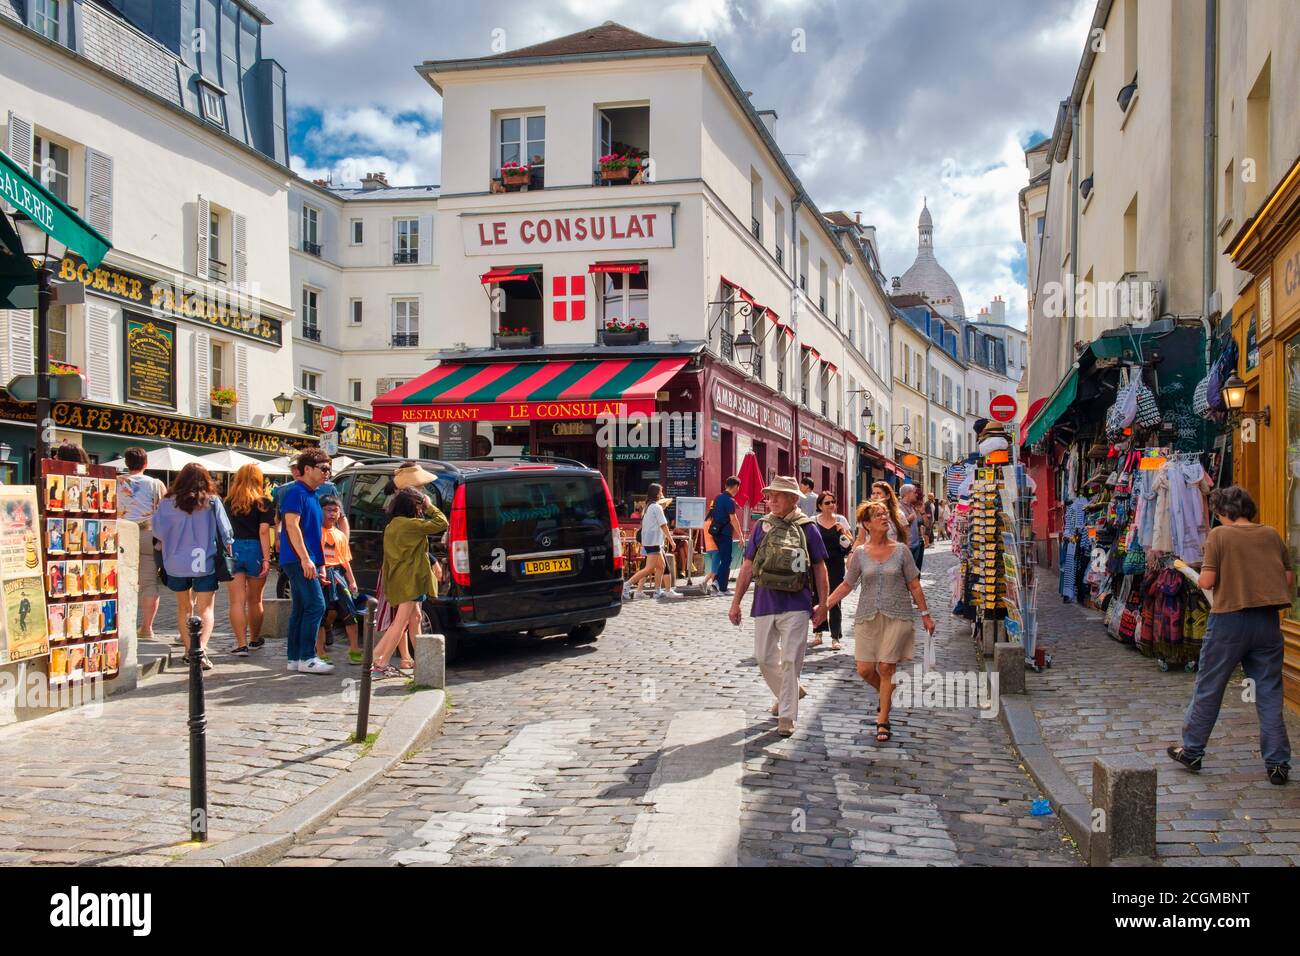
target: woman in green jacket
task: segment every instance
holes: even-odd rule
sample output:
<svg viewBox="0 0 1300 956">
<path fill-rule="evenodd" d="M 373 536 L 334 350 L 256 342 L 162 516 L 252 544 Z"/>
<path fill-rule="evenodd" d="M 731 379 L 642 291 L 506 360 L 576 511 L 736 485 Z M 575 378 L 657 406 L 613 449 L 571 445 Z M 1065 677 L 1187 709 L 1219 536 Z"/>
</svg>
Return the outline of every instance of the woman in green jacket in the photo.
<svg viewBox="0 0 1300 956">
<path fill-rule="evenodd" d="M 437 595 L 437 584 L 428 554 L 428 536 L 446 531 L 449 521 L 423 492 L 413 486 L 397 492 L 390 506 L 390 519 L 384 531 L 383 575 L 385 600 L 396 609 L 392 622 L 374 649 L 371 679 L 401 676 L 401 672 L 387 663 L 407 629 L 413 634 L 418 633 L 421 605 L 424 598 Z"/>
</svg>

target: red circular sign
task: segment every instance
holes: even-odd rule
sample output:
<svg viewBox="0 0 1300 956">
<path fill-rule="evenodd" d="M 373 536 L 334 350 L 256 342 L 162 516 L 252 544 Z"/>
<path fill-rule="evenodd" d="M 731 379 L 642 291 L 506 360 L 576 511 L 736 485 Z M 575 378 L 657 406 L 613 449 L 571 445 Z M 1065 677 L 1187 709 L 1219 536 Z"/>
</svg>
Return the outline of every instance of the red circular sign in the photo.
<svg viewBox="0 0 1300 956">
<path fill-rule="evenodd" d="M 1015 416 L 1017 409 L 1017 403 L 1013 396 L 1006 394 L 1000 394 L 991 399 L 989 406 L 989 416 L 995 420 L 1003 423 L 1010 422 Z"/>
<path fill-rule="evenodd" d="M 319 419 L 319 427 L 322 432 L 329 432 L 333 431 L 337 423 L 337 412 L 334 406 L 330 405 L 326 405 L 321 409 Z"/>
</svg>

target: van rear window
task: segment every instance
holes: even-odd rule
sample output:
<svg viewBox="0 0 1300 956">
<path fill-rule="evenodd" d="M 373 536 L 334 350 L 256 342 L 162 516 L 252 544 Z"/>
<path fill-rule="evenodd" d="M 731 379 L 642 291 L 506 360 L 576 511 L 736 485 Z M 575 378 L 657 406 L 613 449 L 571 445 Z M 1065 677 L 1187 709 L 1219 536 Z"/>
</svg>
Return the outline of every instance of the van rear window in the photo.
<svg viewBox="0 0 1300 956">
<path fill-rule="evenodd" d="M 550 530 L 591 528 L 600 531 L 608 530 L 609 521 L 608 505 L 602 484 L 596 479 L 580 476 L 533 476 L 513 475 L 507 479 L 470 483 L 467 487 L 467 515 L 470 535 L 476 539 L 533 537 Z"/>
</svg>

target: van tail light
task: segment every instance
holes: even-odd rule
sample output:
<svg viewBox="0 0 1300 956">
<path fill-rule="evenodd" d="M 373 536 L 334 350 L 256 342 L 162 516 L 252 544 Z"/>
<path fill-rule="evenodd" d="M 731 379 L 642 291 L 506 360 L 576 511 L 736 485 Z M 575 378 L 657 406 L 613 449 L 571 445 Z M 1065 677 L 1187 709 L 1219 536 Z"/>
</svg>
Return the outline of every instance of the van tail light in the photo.
<svg viewBox="0 0 1300 956">
<path fill-rule="evenodd" d="M 623 567 L 623 547 L 617 514 L 610 490 L 603 476 L 601 480 L 607 503 L 611 530 L 611 542 L 614 570 L 621 574 Z"/>
<path fill-rule="evenodd" d="M 452 576 L 457 585 L 467 588 L 470 584 L 470 562 L 467 527 L 466 487 L 463 483 L 457 489 L 454 495 L 450 520 L 449 548 L 450 552 Z"/>
</svg>

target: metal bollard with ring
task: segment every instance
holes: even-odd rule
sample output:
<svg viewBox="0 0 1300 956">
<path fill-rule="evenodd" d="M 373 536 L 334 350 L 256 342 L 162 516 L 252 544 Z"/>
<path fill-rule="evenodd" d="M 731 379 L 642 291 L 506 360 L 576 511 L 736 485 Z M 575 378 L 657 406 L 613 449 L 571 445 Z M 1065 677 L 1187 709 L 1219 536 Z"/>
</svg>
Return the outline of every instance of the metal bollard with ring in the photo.
<svg viewBox="0 0 1300 956">
<path fill-rule="evenodd" d="M 202 666 L 203 651 L 200 645 L 201 619 L 191 615 L 186 622 L 189 635 L 189 714 L 188 721 L 190 744 L 190 840 L 196 842 L 206 842 L 208 838 L 208 809 L 206 769 L 206 723 L 204 681 Z"/>
</svg>

